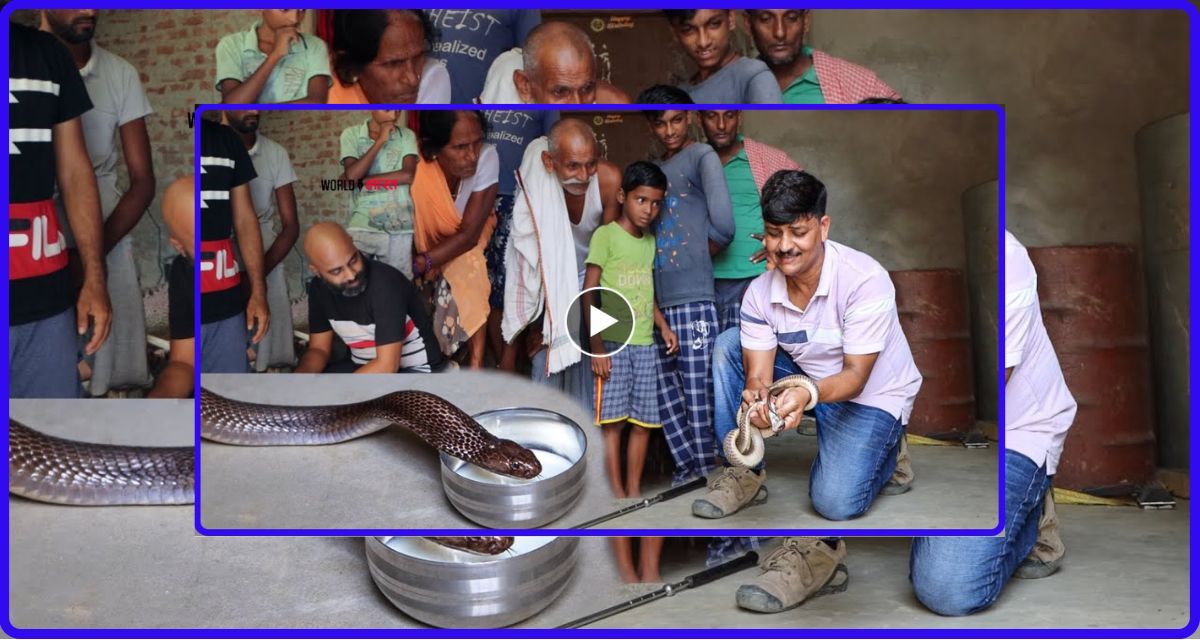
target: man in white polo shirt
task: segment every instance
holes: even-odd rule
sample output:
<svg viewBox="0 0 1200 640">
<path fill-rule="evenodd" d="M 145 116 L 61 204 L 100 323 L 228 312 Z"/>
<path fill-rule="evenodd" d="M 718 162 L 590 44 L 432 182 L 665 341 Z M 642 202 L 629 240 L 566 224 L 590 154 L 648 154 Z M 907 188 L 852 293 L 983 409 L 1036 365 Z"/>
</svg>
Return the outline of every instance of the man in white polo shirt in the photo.
<svg viewBox="0 0 1200 640">
<path fill-rule="evenodd" d="M 763 398 L 773 380 L 802 372 L 815 382 L 816 398 L 803 388 L 790 389 L 777 396 L 775 408 L 788 430 L 796 427 L 812 398 L 818 424 L 818 452 L 810 475 L 810 496 L 814 509 L 827 519 L 843 520 L 862 516 L 893 475 L 902 435 L 922 380 L 898 320 L 894 288 L 886 270 L 870 256 L 828 239 L 831 219 L 825 214 L 826 190 L 820 180 L 805 171 L 779 170 L 761 188 L 766 251 L 775 268 L 755 279 L 748 288 L 741 306 L 740 327 L 720 334 L 714 358 L 717 443 L 733 429 L 737 409 Z M 763 575 L 738 589 L 737 600 L 740 607 L 763 612 L 785 611 L 820 593 L 845 589 L 845 541 L 787 537 L 781 547 L 762 561 Z M 693 504 L 693 513 L 702 517 L 724 517 L 753 502 L 765 502 L 765 471 L 727 466 L 710 478 L 708 495 Z M 754 412 L 750 421 L 759 429 L 770 429 L 764 415 Z"/>
<path fill-rule="evenodd" d="M 961 616 L 976 613 L 992 605 L 1010 578 L 1042 578 L 1055 572 L 1065 551 L 1060 538 L 1050 485 L 1078 407 L 1066 384 L 1059 363 L 1043 322 L 1037 292 L 1037 275 L 1025 248 L 1006 230 L 1005 247 L 1005 537 L 921 537 L 913 539 L 910 578 L 917 598 L 928 608 L 943 615 Z"/>
</svg>

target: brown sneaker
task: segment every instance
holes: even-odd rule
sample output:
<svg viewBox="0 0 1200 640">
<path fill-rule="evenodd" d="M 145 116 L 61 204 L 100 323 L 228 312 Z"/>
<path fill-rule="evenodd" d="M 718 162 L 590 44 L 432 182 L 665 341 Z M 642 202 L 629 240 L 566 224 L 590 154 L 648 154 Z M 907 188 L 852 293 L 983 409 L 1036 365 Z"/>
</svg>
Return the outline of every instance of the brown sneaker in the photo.
<svg viewBox="0 0 1200 640">
<path fill-rule="evenodd" d="M 911 490 L 915 475 L 913 471 L 907 443 L 907 436 L 906 431 L 902 431 L 895 469 L 891 478 L 881 491 L 879 495 L 897 495 L 905 493 Z"/>
<path fill-rule="evenodd" d="M 822 595 L 844 591 L 848 584 L 848 571 L 842 562 L 846 555 L 846 542 L 840 538 L 835 549 L 818 537 L 789 537 L 783 539 L 783 544 L 760 563 L 763 573 L 751 583 L 740 586 L 736 594 L 737 605 L 742 608 L 763 613 L 776 613 L 796 607 L 808 600 Z"/>
<path fill-rule="evenodd" d="M 757 473 L 747 468 L 735 467 L 724 467 L 708 477 L 707 487 L 708 491 L 705 497 L 697 499 L 693 502 L 692 511 L 695 516 L 712 519 L 721 518 L 732 514 L 744 507 L 760 504 L 766 502 L 768 495 L 767 489 L 764 485 L 765 477 L 765 470 Z"/>
<path fill-rule="evenodd" d="M 1024 579 L 1037 579 L 1050 576 L 1060 568 L 1062 559 L 1065 554 L 1065 546 L 1061 539 L 1052 488 L 1048 488 L 1044 499 L 1043 512 L 1038 524 L 1038 538 L 1029 556 L 1020 564 L 1015 572 L 1014 577 Z"/>
</svg>

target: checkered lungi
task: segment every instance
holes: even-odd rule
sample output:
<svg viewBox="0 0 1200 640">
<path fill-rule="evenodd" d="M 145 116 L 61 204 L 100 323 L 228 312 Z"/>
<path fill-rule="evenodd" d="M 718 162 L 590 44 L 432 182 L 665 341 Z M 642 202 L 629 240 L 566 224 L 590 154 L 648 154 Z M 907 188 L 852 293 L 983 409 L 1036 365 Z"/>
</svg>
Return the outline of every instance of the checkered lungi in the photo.
<svg viewBox="0 0 1200 640">
<path fill-rule="evenodd" d="M 657 389 L 659 374 L 658 345 L 629 345 L 609 357 L 613 363 L 608 381 L 596 377 L 596 404 L 597 408 L 596 423 L 602 425 L 626 420 L 635 425 L 650 428 L 661 428 Z M 611 355 L 620 347 L 619 343 L 605 341 L 605 347 Z"/>
<path fill-rule="evenodd" d="M 673 486 L 705 475 L 717 466 L 714 422 L 714 397 L 711 367 L 713 350 L 718 333 L 715 305 L 711 302 L 693 302 L 661 309 L 668 324 L 679 340 L 679 354 L 667 356 L 661 337 L 656 331 L 656 342 L 659 346 L 660 370 L 658 389 L 661 419 L 667 443 L 676 464 Z"/>
</svg>

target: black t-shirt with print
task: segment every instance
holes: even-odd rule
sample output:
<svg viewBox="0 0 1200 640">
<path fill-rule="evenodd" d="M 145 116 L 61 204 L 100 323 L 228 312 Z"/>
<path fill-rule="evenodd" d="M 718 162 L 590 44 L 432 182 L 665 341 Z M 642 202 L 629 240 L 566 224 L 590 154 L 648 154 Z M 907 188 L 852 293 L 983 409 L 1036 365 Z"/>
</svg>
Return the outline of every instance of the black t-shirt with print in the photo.
<svg viewBox="0 0 1200 640">
<path fill-rule="evenodd" d="M 10 22 L 9 138 L 9 204 L 32 203 L 53 197 L 56 181 L 56 168 L 52 134 L 53 126 L 80 116 L 92 108 L 84 83 L 66 48 L 51 35 Z M 75 295 L 69 269 L 63 267 L 47 274 L 17 279 L 10 273 L 10 322 L 13 326 L 38 321 L 61 313 L 73 306 Z M 14 220 L 10 214 L 10 233 L 27 230 L 29 220 Z M 10 265 L 14 249 L 10 240 Z"/>
<path fill-rule="evenodd" d="M 444 359 L 433 331 L 431 319 L 414 284 L 398 270 L 382 262 L 368 259 L 364 263 L 367 279 L 367 290 L 356 297 L 347 297 L 334 290 L 318 277 L 313 278 L 308 285 L 309 311 L 309 331 L 314 334 L 332 330 L 350 347 L 352 361 L 360 366 L 376 358 L 376 346 L 402 342 L 400 372 L 422 372 L 439 371 L 444 365 Z"/>
<path fill-rule="evenodd" d="M 201 164 L 200 187 L 201 192 L 200 228 L 202 241 L 224 240 L 233 237 L 233 214 L 230 191 L 235 187 L 249 183 L 256 177 L 252 162 L 241 140 L 231 128 L 205 119 L 199 119 L 201 130 Z M 230 318 L 245 310 L 245 293 L 240 285 L 219 291 L 203 293 L 201 297 L 201 319 L 203 324 L 213 323 Z"/>
<path fill-rule="evenodd" d="M 169 334 L 171 340 L 182 340 L 194 338 L 194 263 L 184 255 L 178 255 L 170 265 L 168 281 L 168 304 Z"/>
</svg>

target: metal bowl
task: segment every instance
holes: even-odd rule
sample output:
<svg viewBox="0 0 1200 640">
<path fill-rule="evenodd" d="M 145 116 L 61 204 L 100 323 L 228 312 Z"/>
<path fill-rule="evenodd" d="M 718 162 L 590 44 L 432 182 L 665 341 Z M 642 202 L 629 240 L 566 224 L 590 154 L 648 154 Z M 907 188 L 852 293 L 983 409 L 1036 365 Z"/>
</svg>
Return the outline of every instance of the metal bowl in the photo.
<svg viewBox="0 0 1200 640">
<path fill-rule="evenodd" d="M 494 628 L 512 625 L 536 614 L 555 601 L 568 584 L 574 570 L 578 538 L 525 536 L 516 537 L 510 551 L 494 556 L 484 556 L 448 549 L 420 537 L 366 537 L 366 554 L 371 576 L 378 587 L 395 606 L 410 616 L 424 623 L 443 628 Z"/>
<path fill-rule="evenodd" d="M 543 471 L 537 479 L 525 480 L 497 475 L 445 453 L 440 454 L 443 485 L 447 498 L 462 515 L 482 526 L 494 528 L 531 528 L 543 526 L 560 518 L 572 508 L 582 494 L 586 461 L 587 438 L 580 426 L 568 418 L 552 411 L 532 408 L 511 408 L 484 412 L 473 416 L 483 428 L 498 437 L 512 440 L 532 450 L 542 463 Z"/>
</svg>

